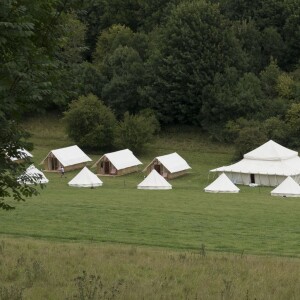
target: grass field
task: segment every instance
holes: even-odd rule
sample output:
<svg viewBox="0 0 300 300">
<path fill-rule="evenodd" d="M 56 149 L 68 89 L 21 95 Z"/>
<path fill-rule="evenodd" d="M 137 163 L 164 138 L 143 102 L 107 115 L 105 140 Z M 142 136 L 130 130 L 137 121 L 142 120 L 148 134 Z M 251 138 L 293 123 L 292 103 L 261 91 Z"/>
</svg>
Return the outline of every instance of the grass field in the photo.
<svg viewBox="0 0 300 300">
<path fill-rule="evenodd" d="M 45 173 L 50 181 L 38 196 L 16 204 L 16 210 L 8 212 L 0 211 L 0 300 L 43 299 L 173 299 L 267 299 L 298 300 L 300 292 L 300 203 L 299 199 L 270 197 L 271 188 L 252 188 L 242 186 L 240 194 L 205 194 L 202 189 L 214 178 L 208 177 L 209 169 L 230 163 L 233 151 L 231 147 L 213 143 L 202 134 L 190 128 L 168 128 L 149 147 L 149 151 L 138 158 L 146 165 L 156 156 L 176 151 L 185 158 L 192 167 L 190 174 L 171 181 L 174 190 L 158 191 L 137 190 L 136 185 L 145 178 L 142 172 L 122 177 L 102 177 L 103 187 L 96 189 L 85 189 L 71 188 L 67 184 L 79 171 L 68 173 L 66 179 L 55 173 Z M 34 162 L 37 167 L 50 150 L 74 144 L 67 137 L 57 116 L 49 116 L 26 121 L 25 126 L 32 134 L 31 140 L 34 144 Z M 89 153 L 95 162 L 103 153 Z"/>
<path fill-rule="evenodd" d="M 81 189 L 68 187 L 67 183 L 77 172 L 66 173 L 67 178 L 62 178 L 56 173 L 45 173 L 50 181 L 46 188 L 42 190 L 39 196 L 18 204 L 16 210 L 9 212 L 0 212 L 0 234 L 5 235 L 55 240 L 110 242 L 165 247 L 179 249 L 199 249 L 203 244 L 208 251 L 220 251 L 240 253 L 277 255 L 299 257 L 300 253 L 300 203 L 299 199 L 270 197 L 271 188 L 257 188 L 241 187 L 240 194 L 214 194 L 204 193 L 203 188 L 213 179 L 208 177 L 208 169 L 230 163 L 233 149 L 212 143 L 202 135 L 187 128 L 180 131 L 171 128 L 168 132 L 163 134 L 149 147 L 149 151 L 143 156 L 139 157 L 145 166 L 155 156 L 176 151 L 184 157 L 193 168 L 190 174 L 171 181 L 174 190 L 166 191 L 149 191 L 137 190 L 136 186 L 144 177 L 143 172 L 116 178 L 101 177 L 104 183 L 103 187 L 96 189 Z M 63 131 L 63 124 L 55 117 L 30 120 L 25 123 L 26 128 L 31 131 L 35 148 L 33 152 L 36 165 L 44 158 L 51 149 L 72 144 Z M 90 155 L 94 161 L 103 153 Z"/>
</svg>

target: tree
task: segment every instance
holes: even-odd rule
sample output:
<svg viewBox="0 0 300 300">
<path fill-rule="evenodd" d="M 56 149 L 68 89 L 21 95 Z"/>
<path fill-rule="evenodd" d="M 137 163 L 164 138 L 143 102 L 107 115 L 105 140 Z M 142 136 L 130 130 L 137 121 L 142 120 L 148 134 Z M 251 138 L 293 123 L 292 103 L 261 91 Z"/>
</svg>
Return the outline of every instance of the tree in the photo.
<svg viewBox="0 0 300 300">
<path fill-rule="evenodd" d="M 124 115 L 123 121 L 120 121 L 116 128 L 115 135 L 115 145 L 119 148 L 129 148 L 136 153 L 142 153 L 147 145 L 149 143 L 153 140 L 155 132 L 159 129 L 157 120 L 151 112 L 147 111 L 136 115 L 130 115 L 127 111 Z"/>
<path fill-rule="evenodd" d="M 8 203 L 7 199 L 11 197 L 15 200 L 20 201 L 37 193 L 33 187 L 20 184 L 16 179 L 25 171 L 26 163 L 17 165 L 10 160 L 11 156 L 18 157 L 18 149 L 29 146 L 26 142 L 28 135 L 18 124 L 19 119 L 24 113 L 42 110 L 44 106 L 44 97 L 51 93 L 52 89 L 49 75 L 54 68 L 54 54 L 57 47 L 56 36 L 60 29 L 60 16 L 65 7 L 59 5 L 59 1 L 53 0 L 34 1 L 25 0 L 21 1 L 0 1 L 0 116 L 0 208 L 7 209 L 12 209 L 13 205 Z"/>
<path fill-rule="evenodd" d="M 140 90 L 144 83 L 145 70 L 144 61 L 147 55 L 148 43 L 148 39 L 146 35 L 141 33 L 135 33 L 128 27 L 120 25 L 113 25 L 108 29 L 103 31 L 99 36 L 93 62 L 95 67 L 103 77 L 103 84 L 99 95 L 107 105 L 113 109 L 119 119 L 125 112 L 136 113 L 141 109 L 140 100 Z"/>
<path fill-rule="evenodd" d="M 55 55 L 57 62 L 57 66 L 52 74 L 51 79 L 53 91 L 47 99 L 50 107 L 53 106 L 61 110 L 65 110 L 70 101 L 79 97 L 82 93 L 82 88 L 85 84 L 85 78 L 83 75 L 87 64 L 83 60 L 83 54 L 86 49 L 85 43 L 86 25 L 82 23 L 74 12 L 62 14 L 62 22 L 65 23 L 58 39 L 58 46 Z"/>
<path fill-rule="evenodd" d="M 27 198 L 38 194 L 35 188 L 31 186 L 21 184 L 17 179 L 25 170 L 29 160 L 25 159 L 25 163 L 16 163 L 11 160 L 10 157 L 22 158 L 18 149 L 23 148 L 30 149 L 31 144 L 24 142 L 23 138 L 28 138 L 28 134 L 23 130 L 18 125 L 15 121 L 9 121 L 0 113 L 0 209 L 10 210 L 14 208 L 13 204 L 7 201 L 7 199 L 11 198 L 17 201 L 23 201 Z M 30 182 L 33 178 L 25 178 Z"/>
<path fill-rule="evenodd" d="M 130 47 L 125 46 L 125 47 L 120 46 L 109 56 L 107 58 L 103 64 L 101 73 L 105 77 L 106 81 L 103 86 L 101 96 L 107 105 L 113 109 L 118 117 L 120 117 L 127 111 L 134 113 L 138 112 L 140 108 L 140 102 L 139 87 L 143 84 L 144 72 L 144 65 L 137 51 Z"/>
<path fill-rule="evenodd" d="M 166 24 L 158 34 L 156 49 L 149 60 L 148 65 L 151 70 L 146 72 L 152 75 L 144 89 L 143 95 L 148 101 L 152 108 L 159 112 L 160 121 L 167 123 L 179 123 L 200 124 L 202 117 L 201 110 L 203 101 L 202 92 L 203 88 L 208 84 L 212 83 L 215 74 L 223 71 L 228 64 L 232 53 L 230 40 L 231 39 L 228 24 L 221 14 L 217 5 L 212 4 L 204 1 L 184 1 L 177 6 L 171 13 Z"/>
<path fill-rule="evenodd" d="M 93 94 L 89 94 L 88 96 L 82 96 L 70 103 L 69 110 L 64 113 L 64 120 L 66 124 L 66 129 L 69 136 L 71 138 L 80 146 L 87 149 L 99 150 L 100 149 L 107 149 L 111 147 L 113 143 L 113 138 L 116 121 L 115 117 L 112 111 L 107 107 Z"/>
<path fill-rule="evenodd" d="M 293 103 L 288 111 L 287 110 L 286 117 L 286 122 L 290 129 L 289 131 L 290 137 L 290 142 L 292 146 L 299 146 L 300 144 L 300 103 L 294 103 L 294 105 Z"/>
</svg>

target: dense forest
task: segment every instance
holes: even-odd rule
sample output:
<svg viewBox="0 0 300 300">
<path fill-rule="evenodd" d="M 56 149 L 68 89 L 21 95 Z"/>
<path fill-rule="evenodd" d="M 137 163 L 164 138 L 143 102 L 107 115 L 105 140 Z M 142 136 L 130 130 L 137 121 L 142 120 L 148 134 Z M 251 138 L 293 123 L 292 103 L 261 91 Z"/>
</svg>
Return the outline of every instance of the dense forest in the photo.
<svg viewBox="0 0 300 300">
<path fill-rule="evenodd" d="M 90 95 L 109 108 L 119 121 L 151 108 L 162 127 L 171 124 L 185 124 L 199 127 L 213 138 L 225 142 L 235 141 L 244 147 L 256 145 L 270 138 L 293 147 L 300 146 L 300 0 L 256 0 L 252 1 L 214 0 L 209 1 L 159 0 L 71 0 L 5 0 L 0 2 L 0 86 L 1 100 L 0 104 L 1 122 L 9 122 L 29 115 L 40 114 L 50 110 L 65 112 L 73 100 Z"/>
</svg>

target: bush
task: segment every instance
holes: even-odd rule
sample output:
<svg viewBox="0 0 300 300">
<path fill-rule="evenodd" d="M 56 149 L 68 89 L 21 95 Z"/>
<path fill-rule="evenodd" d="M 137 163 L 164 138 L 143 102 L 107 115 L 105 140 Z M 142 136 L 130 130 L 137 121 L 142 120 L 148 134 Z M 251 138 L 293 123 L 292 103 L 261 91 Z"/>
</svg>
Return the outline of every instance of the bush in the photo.
<svg viewBox="0 0 300 300">
<path fill-rule="evenodd" d="M 136 115 L 130 115 L 127 111 L 124 115 L 124 119 L 120 122 L 116 128 L 115 133 L 115 145 L 119 148 L 128 148 L 136 153 L 140 153 L 144 151 L 146 146 L 154 137 L 154 133 L 159 130 L 159 124 L 155 116 L 148 111 L 142 112 Z"/>
<path fill-rule="evenodd" d="M 73 139 L 79 146 L 88 149 L 106 149 L 112 146 L 113 142 L 113 137 L 116 124 L 116 119 L 112 111 L 99 100 L 94 94 L 90 94 L 87 96 L 81 96 L 69 105 L 69 110 L 64 113 L 64 119 L 69 137 Z"/>
</svg>

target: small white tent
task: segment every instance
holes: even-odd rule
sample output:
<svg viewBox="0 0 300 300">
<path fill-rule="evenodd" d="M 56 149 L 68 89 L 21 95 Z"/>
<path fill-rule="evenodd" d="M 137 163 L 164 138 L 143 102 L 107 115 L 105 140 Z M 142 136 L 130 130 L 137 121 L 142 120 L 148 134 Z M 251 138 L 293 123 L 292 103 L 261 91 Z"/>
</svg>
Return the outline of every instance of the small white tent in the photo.
<svg viewBox="0 0 300 300">
<path fill-rule="evenodd" d="M 186 174 L 189 169 L 191 169 L 191 168 L 188 164 L 180 155 L 175 152 L 173 153 L 157 157 L 152 160 L 152 161 L 143 171 L 148 173 L 148 174 L 154 169 L 161 175 L 165 178 L 172 179 L 182 175 Z"/>
<path fill-rule="evenodd" d="M 172 185 L 167 182 L 157 171 L 153 169 L 149 175 L 136 187 L 139 189 L 158 190 L 167 190 L 172 189 Z"/>
<path fill-rule="evenodd" d="M 93 173 L 86 167 L 84 167 L 68 184 L 69 186 L 76 187 L 87 187 L 91 188 L 95 187 L 102 186 L 103 182 Z"/>
<path fill-rule="evenodd" d="M 22 184 L 26 184 L 28 185 L 36 183 L 39 184 L 44 184 L 49 182 L 49 181 L 45 176 L 43 172 L 37 169 L 34 165 L 30 165 L 26 170 L 25 173 L 18 178 L 18 182 Z"/>
<path fill-rule="evenodd" d="M 271 140 L 243 156 L 245 157 L 240 161 L 234 164 L 227 166 L 225 166 L 211 170 L 210 172 L 217 172 L 218 174 L 225 173 L 234 183 L 247 185 L 252 184 L 256 184 L 266 186 L 276 186 L 282 182 L 287 176 L 291 176 L 296 182 L 300 183 L 300 158 L 297 152 L 284 147 Z"/>
<path fill-rule="evenodd" d="M 292 197 L 300 197 L 300 188 L 299 184 L 294 181 L 291 177 L 287 177 L 282 183 L 273 190 L 271 191 L 271 195 L 273 196 Z"/>
<path fill-rule="evenodd" d="M 218 193 L 237 193 L 241 190 L 239 188 L 235 186 L 227 176 L 223 173 L 218 177 L 218 178 L 204 189 L 205 192 Z"/>
</svg>

